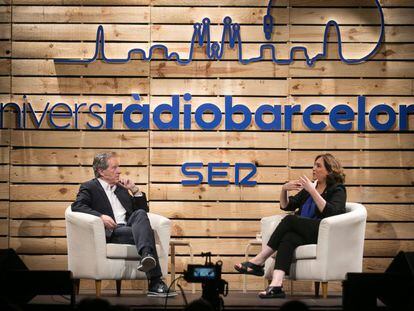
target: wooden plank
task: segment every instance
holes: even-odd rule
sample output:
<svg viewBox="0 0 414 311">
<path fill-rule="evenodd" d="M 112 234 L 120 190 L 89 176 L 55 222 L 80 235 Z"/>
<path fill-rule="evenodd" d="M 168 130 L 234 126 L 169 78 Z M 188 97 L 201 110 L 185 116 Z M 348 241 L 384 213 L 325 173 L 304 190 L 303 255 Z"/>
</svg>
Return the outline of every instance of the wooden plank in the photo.
<svg viewBox="0 0 414 311">
<path fill-rule="evenodd" d="M 51 238 L 47 237 L 37 238 L 22 238 L 10 237 L 10 247 L 14 249 L 19 253 L 30 254 L 67 254 L 67 247 L 66 238 Z"/>
<path fill-rule="evenodd" d="M 9 238 L 7 237 L 0 237 L 0 249 L 5 249 L 9 248 Z"/>
<path fill-rule="evenodd" d="M 153 0 L 151 5 L 187 6 L 220 6 L 218 5 L 227 6 L 268 6 L 268 0 L 242 0 L 235 2 L 231 0 L 211 0 L 207 1 L 201 0 Z M 287 6 L 288 5 L 295 7 L 320 7 L 318 6 L 326 7 L 326 3 L 322 2 L 319 0 L 291 0 L 289 1 L 283 0 L 273 3 L 273 7 Z M 352 7 L 357 7 L 361 6 L 368 7 L 375 7 L 375 3 L 371 0 L 334 0 L 329 2 L 329 6 Z M 403 6 L 414 6 L 413 0 L 382 0 L 380 4 L 384 7 Z M 39 0 L 42 1 L 63 1 L 61 0 Z M 30 0 L 16 0 L 20 2 L 23 1 L 25 2 Z M 68 0 L 71 1 L 81 1 L 79 0 Z"/>
<path fill-rule="evenodd" d="M 85 0 L 13 0 L 13 4 L 26 5 L 81 5 L 85 5 Z M 136 5 L 149 5 L 152 0 L 88 0 L 86 5 L 125 5 L 129 6 Z"/>
<path fill-rule="evenodd" d="M 0 28 L 0 40 L 10 40 L 11 38 L 11 25 L 9 24 L 2 24 Z"/>
<path fill-rule="evenodd" d="M 87 180 L 94 178 L 94 175 L 92 167 L 72 167 L 62 166 L 52 167 L 36 166 L 38 167 L 30 166 L 12 166 L 10 177 L 10 181 L 14 183 L 81 183 Z M 127 178 L 137 183 L 148 183 L 148 167 L 121 167 L 121 178 Z"/>
<path fill-rule="evenodd" d="M 0 6 L 0 23 L 10 23 L 11 19 L 11 7 L 9 6 Z"/>
<path fill-rule="evenodd" d="M 180 182 L 189 178 L 181 173 L 181 167 L 177 166 L 173 167 L 167 167 L 151 166 L 150 171 L 150 182 Z M 282 183 L 288 180 L 288 172 L 287 168 L 262 167 L 258 167 L 255 175 L 249 179 L 260 183 Z M 226 172 L 227 176 L 220 178 L 214 178 L 214 180 L 228 180 L 232 185 L 235 181 L 235 167 L 229 167 L 227 168 L 217 168 L 213 171 L 222 172 Z M 204 178 L 204 182 L 207 182 L 208 177 L 208 169 L 205 165 L 202 169 L 197 169 L 191 170 L 200 172 Z M 239 181 L 246 177 L 251 172 L 250 168 L 249 170 L 240 170 Z M 187 161 L 191 162 L 193 161 L 190 157 Z"/>
<path fill-rule="evenodd" d="M 94 157 L 96 153 L 107 151 L 103 149 L 46 149 L 48 148 L 36 149 L 25 148 L 23 149 L 15 149 L 11 151 L 11 163 L 15 165 L 23 164 L 30 165 L 28 164 L 35 165 L 43 164 L 54 165 L 59 165 L 63 164 L 68 165 L 91 165 Z M 120 149 L 122 150 L 115 150 L 120 158 L 120 165 L 132 165 L 137 166 L 148 165 L 148 149 Z M 57 136 L 56 141 L 60 140 Z"/>
<path fill-rule="evenodd" d="M 252 187 L 240 187 L 232 185 L 225 187 L 216 187 L 202 184 L 198 186 L 184 186 L 177 184 L 151 184 L 150 191 L 150 196 L 151 200 L 161 200 L 165 201 L 170 200 L 210 200 L 215 201 L 218 199 L 225 201 L 256 201 L 260 198 L 260 201 L 273 201 L 277 200 L 282 186 L 276 185 L 263 185 Z"/>
<path fill-rule="evenodd" d="M 119 23 L 149 23 L 150 7 L 102 7 L 96 6 L 92 7 L 78 6 L 66 6 L 62 7 L 52 6 L 15 6 L 13 10 L 13 22 L 16 23 Z"/>
<path fill-rule="evenodd" d="M 149 203 L 151 212 L 162 215 L 168 218 L 202 218 L 225 219 L 233 219 L 236 214 L 238 218 L 247 218 L 245 219 L 259 218 L 276 214 L 285 213 L 279 209 L 279 204 L 275 202 L 262 203 L 256 202 L 204 202 L 200 201 L 196 202 L 171 201 L 152 201 Z"/>
<path fill-rule="evenodd" d="M 111 148 L 111 149 L 128 147 L 139 148 L 143 148 L 148 147 L 148 132 L 91 132 L 93 131 L 87 132 L 52 131 L 12 131 L 12 146 L 37 147 L 77 147 L 100 148 Z"/>
<path fill-rule="evenodd" d="M 156 41 L 164 41 L 168 42 L 175 41 L 181 41 L 188 42 L 191 40 L 194 30 L 192 25 L 158 25 L 151 25 L 151 40 Z M 255 25 L 241 25 L 240 31 L 242 42 L 256 42 L 265 40 L 263 33 L 263 26 Z M 273 33 L 272 42 L 285 42 L 289 40 L 289 33 L 288 26 L 278 25 Z M 210 37 L 212 41 L 221 41 L 223 29 L 223 25 L 210 25 Z M 302 40 L 305 41 L 315 41 L 313 40 Z M 317 28 L 312 31 L 317 32 Z M 370 41 L 368 40 L 359 40 L 362 41 Z M 291 27 L 297 27 L 296 25 Z"/>
<path fill-rule="evenodd" d="M 405 186 L 413 185 L 414 181 L 414 173 L 412 169 L 369 169 L 365 168 L 363 169 L 345 169 L 346 181 L 346 185 L 407 185 Z M 289 171 L 289 180 L 296 179 L 303 175 L 307 175 L 310 178 L 312 178 L 312 169 L 308 168 L 309 169 L 293 169 Z"/>
<path fill-rule="evenodd" d="M 368 215 L 368 221 L 414 221 L 414 206 L 411 204 L 403 205 L 389 204 L 391 205 L 373 204 L 366 204 L 364 205 L 367 209 Z"/>
<path fill-rule="evenodd" d="M 0 236 L 7 236 L 9 232 L 9 220 L 7 219 L 0 219 Z"/>
<path fill-rule="evenodd" d="M 152 147 L 186 147 L 221 148 L 287 148 L 287 136 L 285 133 L 253 132 L 255 133 L 247 132 L 150 132 L 150 143 Z"/>
<path fill-rule="evenodd" d="M 228 7 L 222 8 L 218 7 L 208 8 L 186 7 L 176 7 L 151 7 L 151 19 L 152 23 L 163 24 L 192 24 L 197 22 L 201 23 L 204 18 L 206 17 L 210 18 L 212 24 L 224 23 L 223 21 L 226 16 L 230 16 L 233 23 L 246 24 L 263 24 L 263 17 L 266 13 L 266 8 L 248 8 Z M 289 10 L 286 8 L 272 9 L 272 15 L 278 24 L 287 24 L 289 19 Z"/>
<path fill-rule="evenodd" d="M 377 42 L 379 37 L 380 27 L 376 26 L 341 26 L 340 28 L 341 38 L 342 42 Z M 308 26 L 290 26 L 289 39 L 294 42 L 299 42 L 303 41 L 308 42 L 323 42 L 325 29 L 326 25 L 320 26 L 306 25 Z M 385 29 L 385 37 L 387 38 L 387 42 L 413 42 L 412 32 L 414 27 L 412 26 L 387 26 Z M 338 42 L 336 31 L 332 27 L 328 37 L 329 42 Z M 277 29 L 281 29 L 278 26 Z M 282 29 L 278 31 L 283 31 Z"/>
<path fill-rule="evenodd" d="M 0 145 L 3 146 L 8 146 L 10 143 L 10 130 L 6 129 L 0 129 Z M 8 147 L 4 148 L 2 148 L 2 151 L 4 151 L 8 149 Z M 6 155 L 4 158 L 4 159 L 8 159 Z"/>
<path fill-rule="evenodd" d="M 66 209 L 73 201 L 59 202 L 32 202 L 10 202 L 10 217 L 14 219 L 24 218 L 25 219 L 34 219 L 39 218 L 43 219 L 52 218 L 64 218 L 64 214 Z"/>
<path fill-rule="evenodd" d="M 64 220 L 10 220 L 10 236 L 17 236 L 21 237 L 28 236 L 36 236 L 40 237 L 47 236 L 56 236 L 54 237 L 62 236 L 60 237 L 66 236 L 66 229 Z"/>
<path fill-rule="evenodd" d="M 231 164 L 244 162 L 253 163 L 259 166 L 265 165 L 280 166 L 286 166 L 288 163 L 288 152 L 284 150 L 254 150 L 222 149 L 215 150 L 201 149 L 150 149 L 150 161 L 152 165 L 167 165 L 183 163 L 190 159 L 195 162 L 209 163 L 213 158 L 215 162 L 227 162 Z"/>
<path fill-rule="evenodd" d="M 19 257 L 21 258 L 27 267 L 31 270 L 68 270 L 68 260 L 66 255 L 20 255 Z"/>
<path fill-rule="evenodd" d="M 353 67 L 353 70 L 349 70 L 349 65 L 339 61 L 328 61 L 318 62 L 312 67 L 307 66 L 305 62 L 296 61 L 296 62 L 289 66 L 289 76 L 293 78 L 308 77 L 313 77 L 317 76 L 322 77 L 336 77 L 340 78 L 345 77 L 354 77 L 375 78 L 379 77 L 384 78 L 414 78 L 414 66 L 412 62 L 392 62 L 382 61 L 384 62 L 370 61 L 366 62 Z M 268 69 L 270 73 L 270 68 L 268 68 Z"/>
<path fill-rule="evenodd" d="M 6 165 L 0 165 L 0 182 L 4 182 L 9 180 L 9 166 L 8 164 Z"/>
<path fill-rule="evenodd" d="M 7 218 L 9 215 L 9 202 L 7 201 L 0 201 L 0 217 Z"/>
<path fill-rule="evenodd" d="M 285 66 L 281 66 L 274 63 L 264 62 L 259 62 L 253 65 L 244 65 L 235 61 L 207 61 L 194 61 L 190 64 L 185 66 L 179 66 L 175 63 L 167 61 L 151 61 L 151 77 L 167 78 L 175 78 L 180 77 L 185 78 L 198 77 L 196 78 L 211 77 L 248 78 L 252 77 L 283 78 L 288 76 L 289 67 Z"/>
<path fill-rule="evenodd" d="M 11 55 L 11 43 L 6 41 L 1 41 L 0 44 L 0 57 L 10 57 Z"/>
<path fill-rule="evenodd" d="M 13 24 L 13 40 L 18 41 L 79 41 L 83 40 L 90 41 L 95 41 L 98 25 L 96 24 Z M 150 40 L 150 27 L 147 25 L 134 25 L 106 24 L 104 26 L 105 40 L 110 41 L 137 41 L 146 42 Z M 0 39 L 8 39 L 3 32 L 3 38 L 0 33 Z"/>
<path fill-rule="evenodd" d="M 351 95 L 358 96 L 359 94 L 370 95 L 394 95 L 398 96 L 403 95 L 413 95 L 414 93 L 412 79 L 330 79 L 298 79 L 296 78 L 291 80 L 289 90 L 292 95 Z"/>
<path fill-rule="evenodd" d="M 3 183 L 0 183 L 0 200 L 8 200 L 9 198 L 9 183 L 5 182 L 1 182 Z"/>
<path fill-rule="evenodd" d="M 289 10 L 289 14 L 290 23 L 295 24 L 326 24 L 331 20 L 335 20 L 339 25 L 351 24 L 366 25 L 373 24 L 377 24 L 379 20 L 379 15 L 377 9 L 358 7 L 360 8 L 292 8 Z M 413 9 L 407 8 L 385 8 L 383 9 L 385 24 L 402 24 L 404 25 L 411 24 L 413 23 L 412 17 L 414 13 Z M 328 6 L 332 6 L 330 2 Z"/>
<path fill-rule="evenodd" d="M 10 88 L 11 84 L 10 81 L 10 77 L 4 76 L 6 77 L 2 76 L 4 77 L 0 77 L 0 93 L 10 93 Z"/>
<path fill-rule="evenodd" d="M 150 92 L 154 95 L 160 95 L 183 94 L 191 90 L 191 95 L 204 95 L 255 95 L 262 96 L 266 95 L 271 96 L 287 96 L 287 81 L 283 79 L 281 80 L 256 80 L 234 79 L 211 80 L 209 79 L 170 79 L 166 80 L 160 79 L 152 79 L 150 85 Z"/>
<path fill-rule="evenodd" d="M 313 164 L 316 155 L 328 152 L 331 152 L 334 156 L 338 158 L 343 166 L 348 167 L 394 167 L 398 168 L 403 167 L 410 167 L 414 166 L 414 152 L 410 151 L 389 150 L 385 151 L 378 151 L 368 150 L 360 151 L 356 150 L 350 151 L 324 150 L 312 151 L 299 151 L 297 150 L 289 152 L 289 167 L 308 167 Z"/>
<path fill-rule="evenodd" d="M 75 199 L 79 189 L 79 185 L 70 185 L 66 184 L 60 185 L 33 185 L 29 184 L 25 185 L 20 185 L 18 184 L 10 186 L 10 196 L 12 200 L 17 201 L 72 201 Z M 145 192 L 148 193 L 146 185 L 139 185 L 140 189 Z"/>
<path fill-rule="evenodd" d="M 414 239 L 414 227 L 412 223 L 389 223 L 381 222 L 379 223 L 367 223 L 366 230 L 366 236 L 365 234 L 366 239 Z"/>
<path fill-rule="evenodd" d="M 10 162 L 9 153 L 9 147 L 0 147 L 0 163 L 2 164 L 6 164 Z M 1 130 L 0 132 L 0 137 L 1 135 Z"/>
<path fill-rule="evenodd" d="M 149 85 L 148 79 L 144 78 L 72 78 L 44 77 L 40 78 L 28 77 L 12 77 L 12 92 L 24 94 L 30 93 L 35 94 L 57 94 L 61 93 L 72 94 L 77 94 L 81 93 L 88 94 L 94 94 L 98 93 L 107 94 L 115 94 L 148 93 Z M 5 88 L 7 85 L 7 81 L 5 81 Z M 0 77 L 0 83 L 3 78 Z"/>
<path fill-rule="evenodd" d="M 11 60 L 9 59 L 0 59 L 0 75 L 10 75 L 11 64 Z"/>
<path fill-rule="evenodd" d="M 62 64 L 55 64 L 53 60 L 27 60 L 15 59 L 12 63 L 13 76 L 23 76 L 27 75 L 36 76 L 112 76 L 133 76 L 131 77 L 145 76 L 149 75 L 149 63 L 142 63 L 141 61 L 133 60 L 127 64 L 111 64 L 109 67 L 107 63 L 97 62 L 85 65 L 73 64 L 68 65 Z"/>
<path fill-rule="evenodd" d="M 411 203 L 414 201 L 414 192 L 412 191 L 412 187 L 401 186 L 397 187 L 385 187 L 366 186 L 362 187 L 347 187 L 347 201 L 353 202 L 368 203 Z"/>
<path fill-rule="evenodd" d="M 401 240 L 397 242 L 393 240 L 366 240 L 364 244 L 364 256 L 387 257 L 393 257 L 397 255 L 401 251 L 410 252 L 414 252 L 414 241 L 410 240 Z"/>
<path fill-rule="evenodd" d="M 369 134 L 341 134 L 333 133 L 329 134 L 311 133 L 291 133 L 289 136 L 289 148 L 294 149 L 343 149 L 341 148 L 351 149 L 414 149 L 414 136 L 411 134 L 396 134 L 392 133 L 380 134 L 374 133 L 376 134 L 367 133 Z"/>
</svg>

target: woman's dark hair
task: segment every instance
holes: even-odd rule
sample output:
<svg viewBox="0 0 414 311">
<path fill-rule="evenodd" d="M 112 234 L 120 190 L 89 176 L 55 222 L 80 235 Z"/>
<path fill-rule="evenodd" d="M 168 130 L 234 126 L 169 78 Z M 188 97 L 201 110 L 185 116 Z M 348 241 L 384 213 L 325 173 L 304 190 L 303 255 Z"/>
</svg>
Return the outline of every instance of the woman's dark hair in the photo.
<svg viewBox="0 0 414 311">
<path fill-rule="evenodd" d="M 338 160 L 331 154 L 329 153 L 324 153 L 326 154 L 321 154 L 316 157 L 315 160 L 316 161 L 320 158 L 322 158 L 324 162 L 325 167 L 328 172 L 327 180 L 326 181 L 327 185 L 331 185 L 339 183 L 339 184 L 343 184 L 345 181 L 345 175 L 342 166 Z"/>
</svg>

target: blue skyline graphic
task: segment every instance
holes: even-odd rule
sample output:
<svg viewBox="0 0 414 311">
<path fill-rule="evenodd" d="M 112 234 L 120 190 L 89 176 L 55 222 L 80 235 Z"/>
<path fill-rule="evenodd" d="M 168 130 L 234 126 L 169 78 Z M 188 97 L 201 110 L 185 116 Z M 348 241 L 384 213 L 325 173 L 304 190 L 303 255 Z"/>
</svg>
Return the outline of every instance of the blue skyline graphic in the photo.
<svg viewBox="0 0 414 311">
<path fill-rule="evenodd" d="M 187 65 L 193 61 L 194 51 L 195 46 L 206 47 L 206 55 L 209 60 L 219 60 L 223 59 L 226 43 L 231 49 L 235 49 L 237 43 L 238 61 L 245 65 L 252 63 L 261 61 L 265 59 L 264 52 L 268 49 L 271 53 L 271 61 L 280 65 L 288 65 L 295 61 L 295 53 L 300 51 L 304 54 L 306 63 L 309 67 L 313 66 L 315 62 L 326 57 L 328 50 L 328 37 L 331 27 L 334 27 L 338 37 L 338 52 L 340 60 L 347 64 L 357 64 L 365 62 L 376 54 L 380 48 L 384 35 L 384 30 L 385 24 L 383 10 L 378 0 L 374 0 L 379 13 L 380 19 L 380 33 L 377 42 L 371 52 L 361 58 L 351 59 L 345 58 L 342 51 L 342 39 L 339 24 L 333 20 L 327 21 L 325 28 L 322 52 L 310 58 L 307 48 L 304 46 L 295 46 L 291 48 L 289 58 L 285 59 L 278 59 L 276 56 L 276 46 L 272 43 L 260 44 L 260 56 L 249 58 L 243 58 L 243 43 L 241 37 L 241 25 L 237 23 L 233 23 L 231 17 L 228 16 L 223 19 L 223 27 L 221 39 L 219 42 L 211 40 L 211 22 L 209 18 L 204 18 L 201 23 L 194 23 L 193 28 L 193 34 L 190 43 L 188 59 L 181 58 L 177 52 L 169 52 L 168 47 L 162 44 L 156 44 L 150 47 L 148 54 L 144 49 L 138 48 L 134 48 L 130 50 L 125 58 L 108 58 L 105 53 L 105 34 L 103 26 L 99 24 L 96 35 L 95 52 L 92 58 L 86 59 L 55 59 L 54 62 L 61 64 L 88 64 L 97 60 L 100 54 L 102 62 L 113 64 L 120 64 L 129 62 L 134 54 L 140 55 L 143 61 L 151 61 L 156 50 L 162 50 L 166 59 L 173 61 L 180 65 Z M 269 0 L 267 8 L 267 13 L 263 19 L 263 30 L 266 40 L 271 40 L 274 27 L 274 20 L 271 11 L 273 0 Z"/>
</svg>

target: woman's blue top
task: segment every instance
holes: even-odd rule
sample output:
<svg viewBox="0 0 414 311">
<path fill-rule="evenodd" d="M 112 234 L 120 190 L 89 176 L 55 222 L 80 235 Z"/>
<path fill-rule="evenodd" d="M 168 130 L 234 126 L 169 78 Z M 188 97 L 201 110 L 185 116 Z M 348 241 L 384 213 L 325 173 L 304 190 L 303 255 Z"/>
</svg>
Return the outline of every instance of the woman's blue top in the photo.
<svg viewBox="0 0 414 311">
<path fill-rule="evenodd" d="M 315 211 L 317 207 L 316 204 L 313 199 L 310 195 L 303 205 L 301 209 L 300 216 L 303 217 L 314 219 L 316 219 Z"/>
</svg>

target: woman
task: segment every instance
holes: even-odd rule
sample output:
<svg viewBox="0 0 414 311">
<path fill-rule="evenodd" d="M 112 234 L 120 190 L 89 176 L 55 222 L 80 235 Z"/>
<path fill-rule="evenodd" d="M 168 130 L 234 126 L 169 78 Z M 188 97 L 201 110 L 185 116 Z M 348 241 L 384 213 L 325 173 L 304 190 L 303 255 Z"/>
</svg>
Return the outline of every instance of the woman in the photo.
<svg viewBox="0 0 414 311">
<path fill-rule="evenodd" d="M 240 273 L 264 276 L 264 263 L 277 249 L 275 267 L 271 282 L 264 292 L 259 293 L 259 298 L 282 298 L 286 296 L 282 288 L 282 283 L 285 275 L 288 275 L 295 248 L 301 245 L 317 243 L 320 220 L 327 217 L 345 213 L 346 193 L 344 185 L 345 177 L 341 164 L 333 155 L 326 153 L 317 156 L 314 162 L 313 171 L 313 183 L 304 175 L 297 180 L 288 182 L 282 186 L 280 197 L 280 206 L 282 210 L 291 211 L 296 211 L 295 215 L 288 215 L 284 217 L 273 233 L 268 242 L 261 252 L 249 261 L 235 265 L 234 268 Z M 301 190 L 294 196 L 287 197 L 288 191 Z"/>
</svg>

